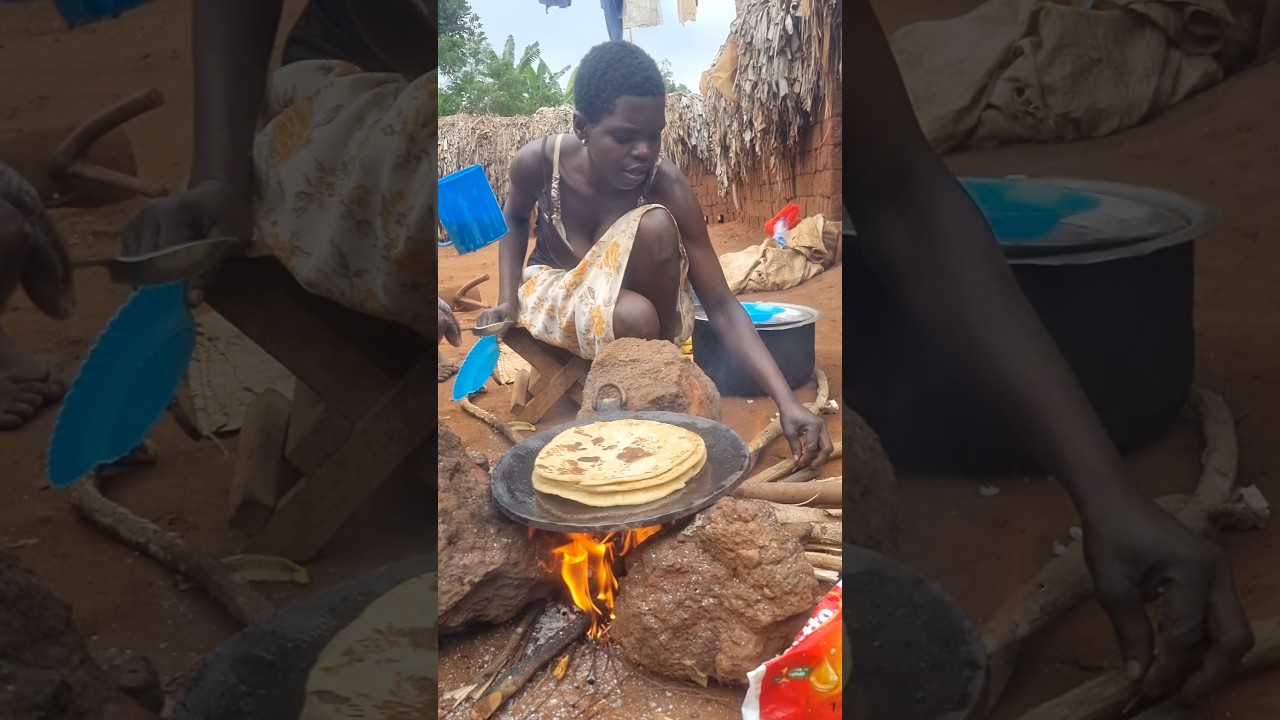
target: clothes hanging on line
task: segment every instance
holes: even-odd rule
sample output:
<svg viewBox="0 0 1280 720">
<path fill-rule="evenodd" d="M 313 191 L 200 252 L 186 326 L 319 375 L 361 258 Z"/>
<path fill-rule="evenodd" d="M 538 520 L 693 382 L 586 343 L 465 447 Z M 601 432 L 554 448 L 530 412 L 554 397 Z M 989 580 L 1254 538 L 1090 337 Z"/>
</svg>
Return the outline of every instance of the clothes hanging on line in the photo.
<svg viewBox="0 0 1280 720">
<path fill-rule="evenodd" d="M 678 20 L 682 25 L 688 22 L 692 22 L 696 20 L 697 4 L 697 0 L 677 0 L 677 10 Z"/>
<path fill-rule="evenodd" d="M 605 16 L 606 26 L 608 34 L 610 40 L 621 40 L 623 28 L 623 14 L 624 0 L 601 0 L 600 4 Z"/>
<path fill-rule="evenodd" d="M 546 7 L 546 11 L 548 14 L 551 7 L 564 8 L 570 7 L 572 0 L 540 0 L 538 1 Z"/>
<path fill-rule="evenodd" d="M 658 26 L 662 24 L 661 4 L 659 0 L 626 0 L 623 9 L 623 29 L 629 29 Z"/>
</svg>

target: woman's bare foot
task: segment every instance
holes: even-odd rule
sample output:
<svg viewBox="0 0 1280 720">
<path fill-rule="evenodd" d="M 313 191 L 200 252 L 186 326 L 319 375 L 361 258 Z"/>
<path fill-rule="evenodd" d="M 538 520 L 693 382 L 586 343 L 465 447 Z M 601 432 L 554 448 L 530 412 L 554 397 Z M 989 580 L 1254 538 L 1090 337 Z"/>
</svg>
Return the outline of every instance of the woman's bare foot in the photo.
<svg viewBox="0 0 1280 720">
<path fill-rule="evenodd" d="M 448 360 L 438 353 L 438 382 L 444 382 L 455 374 L 458 369 L 458 365 L 452 361 Z"/>
<path fill-rule="evenodd" d="M 65 385 L 61 382 L 50 378 L 48 373 L 31 353 L 16 345 L 0 327 L 0 431 L 14 430 L 26 424 L 40 409 L 61 399 L 65 392 Z"/>
</svg>

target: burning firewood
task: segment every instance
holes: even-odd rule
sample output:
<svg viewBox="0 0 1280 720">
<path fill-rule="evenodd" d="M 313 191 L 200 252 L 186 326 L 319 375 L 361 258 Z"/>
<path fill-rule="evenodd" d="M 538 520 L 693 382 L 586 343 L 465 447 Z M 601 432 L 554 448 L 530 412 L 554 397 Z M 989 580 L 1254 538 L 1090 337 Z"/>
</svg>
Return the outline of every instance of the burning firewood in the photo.
<svg viewBox="0 0 1280 720">
<path fill-rule="evenodd" d="M 544 641 L 536 646 L 518 663 L 502 675 L 494 684 L 471 708 L 471 720 L 487 720 L 507 701 L 523 688 L 534 675 L 574 642 L 583 637 L 593 626 L 594 620 L 588 613 L 575 613 L 569 622 Z"/>
</svg>

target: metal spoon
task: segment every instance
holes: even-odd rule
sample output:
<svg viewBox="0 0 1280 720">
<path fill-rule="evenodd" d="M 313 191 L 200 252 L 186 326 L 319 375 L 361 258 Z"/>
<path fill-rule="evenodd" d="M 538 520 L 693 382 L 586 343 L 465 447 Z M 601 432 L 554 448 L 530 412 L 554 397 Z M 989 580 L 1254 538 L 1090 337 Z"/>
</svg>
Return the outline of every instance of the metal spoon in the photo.
<svg viewBox="0 0 1280 720">
<path fill-rule="evenodd" d="M 102 257 L 74 260 L 71 265 L 76 268 L 101 267 L 106 269 L 112 281 L 119 284 L 138 286 L 160 285 L 189 279 L 217 266 L 241 241 L 236 237 L 223 237 L 185 243 L 142 255 L 123 257 Z"/>
</svg>

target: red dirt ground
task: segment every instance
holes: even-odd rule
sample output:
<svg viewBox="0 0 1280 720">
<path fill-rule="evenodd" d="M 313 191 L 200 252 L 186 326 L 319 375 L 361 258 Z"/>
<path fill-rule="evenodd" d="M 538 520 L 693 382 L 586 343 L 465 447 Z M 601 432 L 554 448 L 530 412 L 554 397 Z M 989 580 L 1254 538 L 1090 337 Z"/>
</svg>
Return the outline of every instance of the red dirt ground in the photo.
<svg viewBox="0 0 1280 720">
<path fill-rule="evenodd" d="M 948 157 L 956 172 L 1054 174 L 1154 185 L 1189 194 L 1220 209 L 1223 224 L 1199 245 L 1197 286 L 1198 382 L 1224 395 L 1239 421 L 1242 481 L 1280 498 L 1280 451 L 1269 443 L 1280 421 L 1280 378 L 1266 368 L 1280 367 L 1280 255 L 1271 236 L 1280 215 L 1270 196 L 1280 180 L 1280 142 L 1272 132 L 1280 106 L 1280 67 L 1273 65 L 1229 81 L 1132 131 L 1108 139 L 1068 146 L 1026 146 Z M 77 622 L 94 647 L 126 647 L 154 658 L 170 688 L 178 686 L 195 661 L 224 641 L 236 627 L 201 595 L 176 589 L 172 575 L 78 522 L 59 493 L 42 489 L 43 451 L 55 416 L 47 412 L 23 432 L 0 435 L 0 546 L 20 543 L 15 552 L 76 609 Z M 124 96 L 152 86 L 165 92 L 166 106 L 129 124 L 143 176 L 177 186 L 189 155 L 188 2 L 157 0 L 122 19 L 67 33 L 46 4 L 0 6 L 0 48 L 6 97 L 0 111 L 0 131 L 78 121 Z M 1051 555 L 1051 544 L 1078 522 L 1061 490 L 1040 478 L 1002 482 L 1000 495 L 984 500 L 972 480 L 911 478 L 903 481 L 906 555 L 918 568 L 944 585 L 979 622 Z M 166 421 L 154 435 L 162 456 L 156 467 L 137 472 L 112 489 L 113 498 L 217 554 L 234 552 L 240 538 L 224 524 L 230 462 L 211 444 L 193 444 Z M 1030 646 L 995 720 L 1012 720 L 1027 708 L 1086 681 L 1117 660 L 1110 632 L 1097 607 L 1090 603 Z M 392 488 L 353 523 L 333 554 L 310 567 L 319 587 L 414 552 L 430 541 L 429 529 L 407 509 L 412 488 Z M 47 320 L 20 294 L 2 318 L 10 332 L 68 377 L 125 294 L 90 271 L 80 280 L 81 308 L 76 318 L 62 324 Z M 1277 530 L 1225 537 L 1249 613 L 1259 620 L 1280 611 L 1280 580 L 1272 561 Z M 631 713 L 601 717 L 661 717 L 736 718 L 736 693 L 714 692 L 706 698 L 636 680 L 626 685 Z M 1154 493 L 1189 489 L 1198 473 L 1198 441 L 1192 426 L 1131 457 L 1134 472 Z M 830 319 L 819 328 L 819 366 L 832 375 L 832 394 L 839 399 L 838 269 L 784 295 L 790 301 L 820 307 Z M 77 256 L 109 250 L 137 202 L 94 211 L 59 211 L 55 216 Z M 1213 717 L 1258 718 L 1280 716 L 1280 690 L 1270 676 L 1241 683 L 1212 702 Z M 951 17 L 976 4 L 975 0 L 899 0 L 877 3 L 888 30 L 918 19 Z M 442 388 L 441 415 L 472 446 L 495 458 L 505 446 L 480 424 L 448 404 Z M 442 262 L 442 287 L 494 270 L 491 251 Z M 767 402 L 730 401 L 725 415 L 743 435 L 753 434 L 772 411 Z M 714 228 L 717 245 L 726 250 L 756 240 L 751 230 Z M 464 664 L 444 671 L 443 689 L 455 687 L 471 674 Z M 505 390 L 479 398 L 482 407 L 504 408 Z M 268 588 L 281 602 L 297 591 Z M 492 281 L 481 287 L 487 301 L 495 290 Z"/>
</svg>

